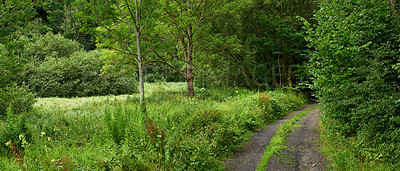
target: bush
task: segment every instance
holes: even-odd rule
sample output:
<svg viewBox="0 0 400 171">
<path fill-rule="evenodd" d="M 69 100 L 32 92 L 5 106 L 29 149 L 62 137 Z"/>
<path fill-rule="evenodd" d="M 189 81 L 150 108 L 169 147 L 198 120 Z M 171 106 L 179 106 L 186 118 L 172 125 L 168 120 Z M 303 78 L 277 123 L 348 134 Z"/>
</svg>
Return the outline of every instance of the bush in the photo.
<svg viewBox="0 0 400 171">
<path fill-rule="evenodd" d="M 71 56 L 74 52 L 81 51 L 83 50 L 80 44 L 76 41 L 65 38 L 60 34 L 56 34 L 48 33 L 45 35 L 40 35 L 32 39 L 34 40 L 26 45 L 25 46 L 25 53 L 24 55 L 31 58 L 32 60 L 41 62 L 45 60 L 47 57 L 60 58 L 67 58 Z"/>
<path fill-rule="evenodd" d="M 29 111 L 32 107 L 36 100 L 35 99 L 35 94 L 30 92 L 27 86 L 23 85 L 24 86 L 17 86 L 15 85 L 11 87 L 0 88 L 0 116 L 5 116 L 8 109 L 13 113 L 17 114 Z"/>
<path fill-rule="evenodd" d="M 113 94 L 128 94 L 137 92 L 136 81 L 134 77 L 124 76 L 120 77 L 101 75 L 102 63 L 100 59 L 101 53 L 100 51 L 96 51 L 86 52 L 81 51 L 73 53 L 70 58 L 60 58 L 48 57 L 39 65 L 29 64 L 27 68 L 26 79 L 28 85 L 41 97 L 76 97 Z"/>
</svg>

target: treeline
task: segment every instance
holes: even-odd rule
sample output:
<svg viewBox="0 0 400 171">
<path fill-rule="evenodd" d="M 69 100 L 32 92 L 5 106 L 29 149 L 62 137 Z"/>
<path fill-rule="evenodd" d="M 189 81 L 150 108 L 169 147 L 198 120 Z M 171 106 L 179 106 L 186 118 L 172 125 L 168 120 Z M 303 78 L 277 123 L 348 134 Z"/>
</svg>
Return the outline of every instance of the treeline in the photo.
<svg viewBox="0 0 400 171">
<path fill-rule="evenodd" d="M 400 143 L 399 139 L 400 125 L 400 74 L 395 70 L 400 57 L 400 21 L 398 15 L 398 4 L 393 1 L 382 1 L 354 0 L 337 0 L 333 1 L 319 0 L 319 9 L 316 13 L 315 18 L 319 22 L 315 26 L 307 23 L 309 46 L 314 49 L 309 55 L 310 59 L 309 66 L 311 75 L 313 79 L 313 86 L 319 99 L 320 105 L 324 113 L 324 120 L 328 130 L 328 136 L 334 141 L 338 141 L 342 135 L 359 161 L 370 162 L 387 163 L 388 167 L 384 170 L 397 169 L 400 163 Z"/>
<path fill-rule="evenodd" d="M 253 89 L 288 86 L 294 86 L 300 82 L 299 78 L 294 73 L 306 59 L 302 55 L 306 49 L 302 31 L 302 24 L 296 17 L 301 16 L 310 20 L 316 5 L 311 1 L 265 1 L 261 0 L 251 1 L 241 1 L 231 0 L 219 1 L 211 0 L 190 2 L 197 8 L 189 9 L 190 4 L 165 1 L 150 1 L 137 5 L 129 2 L 120 4 L 112 1 L 101 1 L 90 3 L 83 1 L 15 1 L 11 0 L 1 4 L 2 13 L 1 22 L 2 39 L 1 43 L 4 50 L 1 56 L 6 62 L 2 64 L 2 75 L 4 82 L 15 81 L 19 84 L 26 83 L 42 96 L 76 96 L 95 95 L 100 93 L 70 93 L 52 93 L 45 95 L 39 92 L 36 85 L 30 85 L 28 80 L 15 77 L 21 70 L 33 68 L 24 66 L 30 63 L 47 60 L 47 55 L 58 60 L 77 51 L 90 51 L 97 48 L 108 49 L 106 54 L 98 53 L 96 58 L 104 57 L 100 65 L 104 73 L 112 73 L 137 75 L 136 57 L 137 49 L 134 30 L 130 30 L 129 22 L 135 23 L 135 17 L 126 14 L 140 8 L 142 23 L 136 23 L 146 27 L 140 31 L 143 57 L 142 62 L 146 73 L 145 81 L 195 81 L 197 86 L 207 87 L 239 86 Z M 64 37 L 45 42 L 37 40 L 51 33 Z M 70 48 L 60 53 L 50 48 L 64 48 Z M 190 38 L 184 31 L 193 26 Z M 187 65 L 192 65 L 191 77 L 188 70 Z M 71 42 L 75 42 L 74 47 L 67 47 Z M 113 3 L 119 4 L 120 8 L 110 5 Z M 189 15 L 184 11 L 192 11 Z M 94 72 L 100 72 L 97 67 Z M 174 12 L 177 16 L 170 16 Z M 41 87 L 41 91 L 47 91 Z M 26 71 L 31 73 L 36 71 Z"/>
</svg>

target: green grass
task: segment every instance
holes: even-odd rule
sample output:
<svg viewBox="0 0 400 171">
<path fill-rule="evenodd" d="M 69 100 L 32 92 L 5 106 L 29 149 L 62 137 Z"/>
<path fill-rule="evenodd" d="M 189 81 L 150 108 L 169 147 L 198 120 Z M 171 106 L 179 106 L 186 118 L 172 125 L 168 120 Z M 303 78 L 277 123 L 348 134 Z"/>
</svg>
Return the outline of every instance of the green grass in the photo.
<svg viewBox="0 0 400 171">
<path fill-rule="evenodd" d="M 40 98 L 30 113 L 20 114 L 0 122 L 0 143 L 4 144 L 10 139 L 22 153 L 24 164 L 22 169 L 31 170 L 55 170 L 59 168 L 77 170 L 105 170 L 109 169 L 118 170 L 197 170 L 201 169 L 210 170 L 222 170 L 224 166 L 223 161 L 250 136 L 252 131 L 256 130 L 278 118 L 288 111 L 305 103 L 304 98 L 294 93 L 287 93 L 283 91 L 269 92 L 257 92 L 241 89 L 198 89 L 196 98 L 187 98 L 185 90 L 185 83 L 154 83 L 146 85 L 146 98 L 149 120 L 145 120 L 140 111 L 137 94 L 129 95 L 76 98 Z M 0 146 L 1 160 L 0 165 L 9 162 L 6 170 L 14 170 L 18 165 L 9 147 Z M 18 137 L 24 134 L 29 145 L 23 147 L 22 142 Z M 64 160 L 63 165 L 57 164 L 57 160 Z"/>
<path fill-rule="evenodd" d="M 265 168 L 268 164 L 269 160 L 276 154 L 287 148 L 286 143 L 286 139 L 289 135 L 290 132 L 296 127 L 295 123 L 303 118 L 308 115 L 308 114 L 312 108 L 310 108 L 300 113 L 278 127 L 276 134 L 273 137 L 270 142 L 270 145 L 265 148 L 264 154 L 256 170 L 259 171 L 265 170 Z"/>
</svg>

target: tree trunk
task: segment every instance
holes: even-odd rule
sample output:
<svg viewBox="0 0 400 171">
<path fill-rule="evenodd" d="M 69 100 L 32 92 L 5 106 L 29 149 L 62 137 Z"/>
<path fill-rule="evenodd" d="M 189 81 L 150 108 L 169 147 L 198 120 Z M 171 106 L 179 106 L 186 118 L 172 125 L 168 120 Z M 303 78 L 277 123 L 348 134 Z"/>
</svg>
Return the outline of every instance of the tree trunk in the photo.
<svg viewBox="0 0 400 171">
<path fill-rule="evenodd" d="M 188 62 L 187 67 L 187 79 L 186 81 L 187 83 L 188 97 L 193 97 L 195 95 L 194 92 L 194 84 L 193 86 L 194 79 L 193 72 L 193 68 L 191 63 L 189 64 Z"/>
<path fill-rule="evenodd" d="M 187 51 L 186 51 L 187 53 L 185 61 L 186 61 L 186 78 L 188 94 L 188 97 L 192 97 L 195 95 L 194 92 L 194 88 L 193 84 L 194 80 L 193 69 L 193 48 L 192 31 L 192 27 L 190 23 L 188 26 L 188 31 L 187 29 L 188 34 Z"/>
<path fill-rule="evenodd" d="M 140 107 L 143 114 L 147 114 L 145 103 L 144 88 L 144 74 L 143 70 L 144 70 L 142 58 L 141 51 L 141 40 L 140 33 L 137 33 L 136 35 L 137 53 L 138 61 L 139 77 L 139 89 L 140 97 L 139 95 L 140 103 Z"/>
<path fill-rule="evenodd" d="M 139 95 L 140 102 L 140 106 L 141 110 L 144 115 L 145 118 L 147 118 L 147 112 L 145 103 L 144 88 L 144 74 L 143 69 L 144 71 L 142 55 L 141 42 L 141 33 L 140 26 L 136 26 L 135 34 L 136 36 L 137 54 L 137 60 L 139 72 L 139 89 L 140 97 Z M 140 23 L 141 15 L 140 11 L 137 8 L 136 11 L 136 17 L 137 23 Z M 141 4 L 141 0 L 139 5 L 138 2 L 139 1 L 135 0 L 135 4 L 136 6 L 140 5 Z"/>
<path fill-rule="evenodd" d="M 280 59 L 280 55 L 278 55 L 278 64 L 279 78 L 279 89 L 282 85 L 282 75 L 281 70 Z"/>
</svg>

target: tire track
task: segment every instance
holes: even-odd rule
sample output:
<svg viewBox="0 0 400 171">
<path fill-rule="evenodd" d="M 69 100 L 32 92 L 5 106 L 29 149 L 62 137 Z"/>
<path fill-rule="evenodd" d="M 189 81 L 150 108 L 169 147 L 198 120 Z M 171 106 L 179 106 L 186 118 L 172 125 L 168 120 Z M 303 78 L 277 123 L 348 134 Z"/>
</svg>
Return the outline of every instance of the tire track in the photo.
<svg viewBox="0 0 400 171">
<path fill-rule="evenodd" d="M 248 144 L 247 144 L 235 152 L 231 160 L 224 161 L 228 168 L 224 170 L 243 171 L 249 171 L 256 170 L 258 164 L 264 153 L 265 148 L 269 145 L 270 141 L 275 134 L 277 130 L 278 126 L 305 110 L 314 106 L 314 104 L 309 104 L 301 107 L 285 116 L 284 118 L 280 119 L 275 122 L 270 124 L 262 129 L 254 133 Z"/>
</svg>

